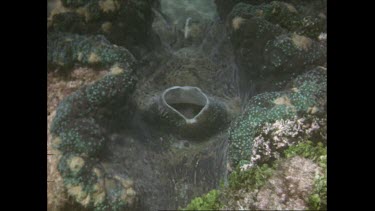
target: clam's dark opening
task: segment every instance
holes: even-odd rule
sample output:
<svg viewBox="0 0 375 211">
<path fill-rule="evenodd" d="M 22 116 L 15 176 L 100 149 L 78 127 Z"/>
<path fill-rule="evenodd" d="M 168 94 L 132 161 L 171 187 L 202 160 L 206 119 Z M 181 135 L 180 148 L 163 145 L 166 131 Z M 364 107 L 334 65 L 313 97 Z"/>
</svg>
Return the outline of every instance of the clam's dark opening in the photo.
<svg viewBox="0 0 375 211">
<path fill-rule="evenodd" d="M 167 89 L 164 93 L 163 98 L 166 104 L 181 114 L 187 119 L 191 119 L 197 116 L 208 103 L 208 99 L 198 88 L 194 87 L 174 87 Z"/>
<path fill-rule="evenodd" d="M 193 118 L 202 110 L 203 106 L 198 105 L 189 103 L 177 103 L 175 104 L 170 104 L 170 105 L 182 114 L 187 118 L 191 119 Z"/>
</svg>

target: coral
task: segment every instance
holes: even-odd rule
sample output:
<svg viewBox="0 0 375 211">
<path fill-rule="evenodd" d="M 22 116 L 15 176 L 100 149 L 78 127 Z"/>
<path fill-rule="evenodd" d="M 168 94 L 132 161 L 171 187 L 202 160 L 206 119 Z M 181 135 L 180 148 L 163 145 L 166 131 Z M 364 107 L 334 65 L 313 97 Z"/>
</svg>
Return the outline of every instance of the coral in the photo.
<svg viewBox="0 0 375 211">
<path fill-rule="evenodd" d="M 298 145 L 291 146 L 287 149 L 284 152 L 285 156 L 288 158 L 296 156 L 300 156 L 313 160 L 313 161 L 318 163 L 322 168 L 326 167 L 326 156 L 327 152 L 325 151 L 328 150 L 324 147 L 322 142 L 319 142 L 316 144 L 309 140 L 310 141 L 306 141 L 296 144 Z"/>
<path fill-rule="evenodd" d="M 299 73 L 301 69 L 310 67 L 315 65 L 324 64 L 326 56 L 325 48 L 322 48 L 321 45 L 307 37 L 302 36 L 295 34 L 286 34 L 278 36 L 273 40 L 268 41 L 265 46 L 264 51 L 264 60 L 266 68 L 262 72 L 262 74 L 271 74 L 268 72 L 286 72 Z"/>
<path fill-rule="evenodd" d="M 86 36 L 73 34 L 61 33 L 48 33 L 47 38 L 47 64 L 52 67 L 56 66 L 68 68 L 76 64 L 90 66 L 109 67 L 117 63 L 122 65 L 122 67 L 126 69 L 135 64 L 135 58 L 127 49 L 113 45 L 104 37 L 100 35 L 96 36 Z"/>
<path fill-rule="evenodd" d="M 229 148 L 229 157 L 231 162 L 236 166 L 240 160 L 250 160 L 252 153 L 253 142 L 257 134 L 266 123 L 272 123 L 277 120 L 294 118 L 294 117 L 307 112 L 312 107 L 324 107 L 324 103 L 326 102 L 326 74 L 324 68 L 316 68 L 296 78 L 290 84 L 291 89 L 279 92 L 271 92 L 258 95 L 254 97 L 248 102 L 242 115 L 233 122 L 229 134 L 230 145 Z M 290 102 L 290 105 L 280 104 L 278 98 L 283 97 L 284 99 L 286 95 Z"/>
<path fill-rule="evenodd" d="M 98 154 L 100 149 L 103 147 L 103 143 L 105 142 L 105 138 L 102 134 L 102 129 L 95 122 L 94 118 L 82 118 L 74 121 L 70 121 L 65 127 L 59 134 L 60 139 L 62 140 L 60 144 L 56 146 L 60 151 L 65 152 L 72 152 L 86 155 L 91 156 Z"/>
<path fill-rule="evenodd" d="M 137 46 L 147 47 L 155 42 L 151 28 L 153 19 L 152 5 L 155 4 L 156 0 L 133 0 L 127 1 L 105 0 L 61 0 L 61 3 L 55 6 L 50 13 L 49 17 L 49 21 L 47 29 L 49 32 L 56 32 L 75 33 L 83 35 L 96 35 L 101 29 L 103 24 L 110 23 L 112 27 L 107 27 L 103 31 L 106 37 L 111 43 L 130 48 L 134 54 L 140 53 L 137 50 Z"/>
<path fill-rule="evenodd" d="M 322 141 L 326 141 L 326 118 L 319 118 L 315 116 L 308 116 L 305 118 L 297 118 L 282 120 L 277 120 L 273 123 L 265 123 L 259 135 L 254 138 L 253 143 L 251 156 L 250 163 L 242 167 L 246 169 L 256 165 L 264 163 L 269 163 L 273 161 L 278 159 L 283 156 L 284 150 L 293 145 L 295 145 L 308 139 L 310 140 L 314 140 L 314 142 Z"/>
<path fill-rule="evenodd" d="M 204 196 L 194 198 L 187 206 L 186 208 L 182 209 L 183 210 L 216 210 L 221 208 L 219 197 L 220 194 L 218 190 L 212 190 L 205 195 L 202 195 Z"/>
<path fill-rule="evenodd" d="M 248 170 L 240 168 L 230 174 L 228 181 L 229 183 L 229 188 L 232 190 L 237 190 L 241 189 L 250 190 L 258 189 L 264 185 L 269 177 L 274 173 L 274 166 L 270 166 L 266 164 L 265 164 L 261 166 L 257 166 Z"/>
<path fill-rule="evenodd" d="M 318 40 L 318 35 L 325 31 L 324 27 L 326 22 L 324 18 L 319 18 L 319 14 L 315 19 L 302 8 L 296 8 L 293 4 L 281 2 L 273 1 L 269 3 L 258 5 L 254 5 L 243 3 L 236 4 L 226 18 L 228 34 L 231 42 L 233 46 L 237 64 L 239 69 L 240 87 L 243 93 L 252 88 L 258 93 L 279 90 L 292 78 L 308 69 L 318 66 L 323 66 L 326 62 L 326 46 Z"/>
<path fill-rule="evenodd" d="M 90 69 L 79 68 L 72 71 L 69 78 L 65 79 L 60 77 L 57 73 L 52 72 L 48 72 L 47 81 L 48 92 L 47 111 L 48 115 L 47 120 L 47 146 L 48 152 L 47 161 L 47 179 L 48 181 L 47 186 L 48 210 L 58 210 L 63 209 L 64 206 L 69 206 L 72 202 L 68 198 L 63 182 L 63 178 L 57 168 L 59 162 L 62 156 L 60 151 L 52 147 L 53 143 L 59 142 L 59 138 L 53 139 L 52 135 L 50 132 L 50 127 L 55 116 L 57 107 L 60 101 L 65 97 L 78 89 L 83 85 L 90 84 L 102 77 L 107 71 L 103 71 L 97 72 Z"/>
<path fill-rule="evenodd" d="M 256 5 L 241 3 L 236 4 L 233 9 L 229 17 L 234 15 L 246 18 L 259 17 L 263 18 L 273 24 L 277 24 L 291 32 L 297 32 L 298 34 L 307 36 L 314 39 L 317 39 L 320 33 L 327 30 L 325 28 L 326 20 L 325 18 L 317 14 L 314 16 L 307 15 L 305 16 L 297 11 L 293 4 L 283 2 L 273 1 L 268 4 Z"/>
<path fill-rule="evenodd" d="M 275 7 L 279 10 L 275 10 L 274 13 L 276 15 L 284 14 L 288 15 L 285 10 L 286 8 L 291 12 L 298 12 L 298 15 L 303 17 L 308 16 L 312 17 L 321 16 L 321 18 L 324 18 L 326 11 L 326 7 L 327 3 L 326 0 L 322 1 L 310 1 L 288 0 L 279 1 L 269 0 L 215 0 L 215 2 L 219 15 L 224 20 L 227 16 L 235 6 L 241 3 L 243 4 L 250 5 L 256 8 L 264 8 Z"/>
<path fill-rule="evenodd" d="M 130 183 L 124 185 L 123 179 L 119 177 L 113 178 L 109 178 L 101 173 L 103 172 L 97 164 L 97 160 L 95 158 L 85 157 L 70 153 L 66 153 L 62 158 L 59 164 L 58 168 L 64 179 L 64 185 L 66 186 L 68 195 L 72 196 L 79 204 L 88 209 L 97 211 L 110 209 L 113 210 L 122 210 L 132 205 L 134 201 L 136 194 L 132 187 L 133 185 Z"/>
<path fill-rule="evenodd" d="M 67 97 L 59 104 L 50 130 L 57 141 L 53 142 L 54 147 L 60 150 L 63 154 L 58 166 L 58 169 L 64 180 L 64 184 L 67 189 L 68 194 L 77 202 L 84 207 L 96 210 L 122 210 L 124 207 L 133 205 L 135 198 L 135 194 L 134 190 L 124 188 L 118 179 L 113 179 L 114 185 L 107 190 L 101 181 L 104 179 L 100 174 L 97 165 L 98 161 L 98 157 L 107 139 L 102 125 L 98 124 L 97 118 L 100 118 L 100 111 L 103 106 L 111 103 L 112 99 L 124 99 L 120 102 L 126 101 L 128 95 L 133 91 L 136 79 L 130 63 L 126 63 L 126 58 L 124 58 L 121 63 L 115 63 L 109 73 L 95 83 L 83 87 Z M 102 59 L 110 65 L 111 59 Z"/>
<path fill-rule="evenodd" d="M 108 103 L 111 98 L 117 97 L 121 98 L 124 97 L 131 92 L 135 84 L 135 79 L 132 75 L 131 71 L 127 70 L 119 74 L 109 74 L 94 84 L 86 86 L 70 95 L 61 102 L 57 110 L 56 115 L 51 127 L 52 133 L 60 137 L 62 141 L 58 148 L 63 151 L 67 152 L 71 151 L 79 153 L 84 153 L 88 155 L 95 154 L 100 149 L 105 138 L 101 134 L 100 126 L 96 122 L 92 115 L 104 104 Z"/>
<path fill-rule="evenodd" d="M 87 118 L 90 113 L 92 114 L 100 108 L 100 106 L 106 103 L 112 98 L 109 97 L 124 97 L 128 94 L 132 92 L 135 84 L 135 78 L 131 70 L 129 69 L 119 74 L 108 74 L 100 80 L 94 84 L 86 86 L 70 95 L 61 102 L 58 108 L 55 119 L 54 119 L 51 130 L 53 133 L 57 134 L 68 128 L 69 122 L 70 121 L 83 117 Z M 93 125 L 93 120 L 85 121 Z"/>
</svg>

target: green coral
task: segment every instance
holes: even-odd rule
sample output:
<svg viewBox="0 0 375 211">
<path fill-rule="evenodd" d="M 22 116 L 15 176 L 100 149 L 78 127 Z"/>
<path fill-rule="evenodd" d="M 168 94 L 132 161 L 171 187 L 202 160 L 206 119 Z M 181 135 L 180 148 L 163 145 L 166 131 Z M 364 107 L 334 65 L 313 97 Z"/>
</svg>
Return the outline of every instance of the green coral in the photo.
<svg viewBox="0 0 375 211">
<path fill-rule="evenodd" d="M 298 91 L 287 90 L 287 91 L 263 93 L 252 98 L 247 104 L 243 114 L 233 122 L 229 132 L 229 138 L 230 142 L 229 149 L 229 158 L 234 165 L 237 165 L 240 160 L 249 160 L 251 156 L 252 142 L 264 123 L 271 123 L 277 120 L 284 119 L 289 119 L 302 113 L 306 112 L 309 107 L 320 105 L 326 98 L 326 76 L 325 71 L 321 68 L 317 68 L 297 78 L 291 83 L 291 86 L 298 85 Z M 276 100 L 282 98 L 287 99 L 291 102 L 275 103 Z M 300 82 L 305 78 L 304 82 Z"/>
<path fill-rule="evenodd" d="M 215 190 L 212 190 L 205 195 L 202 195 L 204 196 L 194 198 L 187 206 L 186 208 L 182 209 L 183 210 L 217 210 L 221 208 L 222 206 L 219 199 L 220 193 L 219 191 L 214 189 Z"/>
</svg>

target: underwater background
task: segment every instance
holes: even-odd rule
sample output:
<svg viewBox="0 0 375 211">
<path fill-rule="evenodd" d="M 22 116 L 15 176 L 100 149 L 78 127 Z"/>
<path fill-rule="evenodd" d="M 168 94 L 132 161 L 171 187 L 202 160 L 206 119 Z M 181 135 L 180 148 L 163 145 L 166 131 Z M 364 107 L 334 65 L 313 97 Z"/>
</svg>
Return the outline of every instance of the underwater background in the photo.
<svg viewBox="0 0 375 211">
<path fill-rule="evenodd" d="M 327 0 L 286 0 L 280 1 L 258 0 L 48 0 L 47 5 L 47 123 L 47 160 L 47 182 L 48 210 L 248 210 L 327 210 Z"/>
</svg>

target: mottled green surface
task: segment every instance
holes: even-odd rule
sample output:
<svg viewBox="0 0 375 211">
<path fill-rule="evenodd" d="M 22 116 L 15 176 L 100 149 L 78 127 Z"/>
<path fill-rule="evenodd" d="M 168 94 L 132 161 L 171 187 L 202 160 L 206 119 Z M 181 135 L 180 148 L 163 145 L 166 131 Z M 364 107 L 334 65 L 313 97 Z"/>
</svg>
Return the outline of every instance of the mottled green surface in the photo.
<svg viewBox="0 0 375 211">
<path fill-rule="evenodd" d="M 233 190 L 237 190 L 242 189 L 251 190 L 258 189 L 264 185 L 269 177 L 273 174 L 275 170 L 275 166 L 269 166 L 266 164 L 261 165 L 263 166 L 257 166 L 247 171 L 241 171 L 239 168 L 235 171 L 231 173 L 228 180 L 229 180 L 229 189 Z"/>
<path fill-rule="evenodd" d="M 265 62 L 270 66 L 263 72 L 272 72 L 276 73 L 283 72 L 292 72 L 297 73 L 296 69 L 305 67 L 305 68 L 315 64 L 324 64 L 326 57 L 326 49 L 321 47 L 319 44 L 313 41 L 308 38 L 304 37 L 294 34 L 285 34 L 277 37 L 273 40 L 268 41 L 265 46 Z"/>
<path fill-rule="evenodd" d="M 197 197 L 192 200 L 186 208 L 182 209 L 183 210 L 215 210 L 220 209 L 221 205 L 220 206 L 219 191 L 215 190 L 213 190 L 204 195 L 201 197 Z"/>
<path fill-rule="evenodd" d="M 68 189 L 68 192 L 72 190 L 72 186 L 78 186 L 82 187 L 79 195 L 70 194 L 75 200 L 86 208 L 93 210 L 122 210 L 127 206 L 125 201 L 120 199 L 121 195 L 125 191 L 119 182 L 115 180 L 115 187 L 112 187 L 110 191 L 105 192 L 105 200 L 95 201 L 95 195 L 97 190 L 93 189 L 94 184 L 101 188 L 103 186 L 93 172 L 94 165 L 98 165 L 98 157 L 108 139 L 105 134 L 102 126 L 98 124 L 97 117 L 99 111 L 105 105 L 111 104 L 114 99 L 121 99 L 120 102 L 126 102 L 127 95 L 133 91 L 136 80 L 133 71 L 124 58 L 123 65 L 116 63 L 112 68 L 116 69 L 92 85 L 85 86 L 67 97 L 59 104 L 51 129 L 52 134 L 59 139 L 59 143 L 55 143 L 55 147 L 63 153 L 63 157 L 60 161 L 58 168 L 64 180 L 64 183 Z M 68 166 L 68 162 L 72 155 L 82 157 L 85 161 L 84 166 L 77 172 L 72 172 Z M 103 60 L 109 63 L 110 60 Z"/>
<path fill-rule="evenodd" d="M 135 58 L 127 49 L 111 44 L 105 37 L 100 35 L 94 36 L 86 36 L 74 34 L 62 33 L 49 33 L 47 36 L 47 65 L 68 68 L 73 67 L 73 65 L 79 65 L 105 67 L 107 68 L 117 63 L 121 64 L 122 68 L 127 68 L 135 63 Z"/>
<path fill-rule="evenodd" d="M 82 121 L 86 124 L 95 127 L 94 119 L 89 118 L 94 115 L 97 110 L 101 108 L 101 106 L 110 102 L 114 98 L 123 98 L 133 91 L 135 85 L 136 79 L 133 75 L 132 71 L 128 69 L 119 74 L 109 74 L 92 85 L 86 86 L 75 92 L 64 99 L 59 105 L 51 129 L 52 133 L 58 135 L 63 132 L 67 132 L 67 129 L 76 121 Z M 78 127 L 83 124 L 77 124 Z"/>
<path fill-rule="evenodd" d="M 292 78 L 315 66 L 324 66 L 326 62 L 326 46 L 318 41 L 318 35 L 326 31 L 322 25 L 317 26 L 309 22 L 310 15 L 306 15 L 301 8 L 282 2 L 274 1 L 268 4 L 254 5 L 243 3 L 238 3 L 228 15 L 226 21 L 228 28 L 230 40 L 233 46 L 234 52 L 239 70 L 239 76 L 241 92 L 250 92 L 252 86 L 257 93 L 279 90 Z M 325 18 L 319 18 L 323 25 L 325 24 Z M 310 31 L 314 31 L 313 35 L 309 34 Z"/>
<path fill-rule="evenodd" d="M 239 161 L 249 159 L 251 155 L 252 142 L 256 134 L 263 124 L 267 122 L 271 123 L 279 119 L 284 119 L 291 118 L 302 112 L 303 114 L 310 107 L 318 105 L 326 98 L 326 74 L 324 68 L 317 68 L 299 77 L 294 80 L 291 87 L 295 88 L 296 91 L 290 90 L 279 92 L 271 92 L 258 95 L 252 98 L 248 103 L 243 114 L 236 120 L 233 123 L 230 130 L 230 135 L 229 160 L 235 165 L 237 165 Z M 276 104 L 275 100 L 281 97 L 290 99 L 290 105 L 286 104 Z"/>
</svg>

